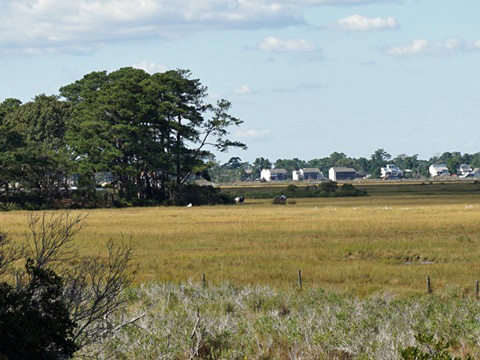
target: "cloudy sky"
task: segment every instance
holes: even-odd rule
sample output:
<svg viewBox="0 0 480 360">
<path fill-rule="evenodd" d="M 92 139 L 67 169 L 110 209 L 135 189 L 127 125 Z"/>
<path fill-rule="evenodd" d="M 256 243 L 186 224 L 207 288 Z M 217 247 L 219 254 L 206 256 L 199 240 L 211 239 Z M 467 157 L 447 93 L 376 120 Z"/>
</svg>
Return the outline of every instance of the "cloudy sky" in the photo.
<svg viewBox="0 0 480 360">
<path fill-rule="evenodd" d="M 232 137 L 247 142 L 248 151 L 233 151 L 218 158 L 223 161 L 236 155 L 249 162 L 260 156 L 272 159 L 297 157 L 307 159 L 327 156 L 335 150 L 354 156 L 368 156 L 381 147 L 393 155 L 402 153 L 417 154 L 426 158 L 443 151 L 479 152 L 480 78 L 480 0 L 119 0 L 0 0 L 0 101 L 11 96 L 27 102 L 39 93 L 56 94 L 60 86 L 71 83 L 92 71 L 105 70 L 112 71 L 125 66 L 135 66 L 151 73 L 179 68 L 188 69 L 209 88 L 210 100 L 225 98 L 233 102 L 232 113 L 245 121 L 241 128 L 232 130 Z"/>
</svg>

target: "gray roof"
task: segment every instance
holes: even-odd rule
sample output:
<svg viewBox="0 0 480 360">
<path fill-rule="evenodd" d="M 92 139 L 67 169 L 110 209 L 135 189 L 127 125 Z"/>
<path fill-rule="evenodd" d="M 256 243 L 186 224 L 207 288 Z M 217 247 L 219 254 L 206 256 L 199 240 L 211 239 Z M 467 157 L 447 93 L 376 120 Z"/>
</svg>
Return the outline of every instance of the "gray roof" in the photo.
<svg viewBox="0 0 480 360">
<path fill-rule="evenodd" d="M 273 174 L 283 174 L 288 172 L 284 169 L 270 169 L 270 173 Z"/>
<path fill-rule="evenodd" d="M 431 166 L 435 169 L 446 169 L 448 170 L 447 166 L 445 165 L 447 164 L 432 164 Z"/>
<path fill-rule="evenodd" d="M 356 172 L 356 170 L 352 168 L 342 167 L 332 167 L 335 172 Z"/>
<path fill-rule="evenodd" d="M 306 168 L 302 169 L 304 173 L 320 173 L 320 170 L 317 168 Z"/>
</svg>

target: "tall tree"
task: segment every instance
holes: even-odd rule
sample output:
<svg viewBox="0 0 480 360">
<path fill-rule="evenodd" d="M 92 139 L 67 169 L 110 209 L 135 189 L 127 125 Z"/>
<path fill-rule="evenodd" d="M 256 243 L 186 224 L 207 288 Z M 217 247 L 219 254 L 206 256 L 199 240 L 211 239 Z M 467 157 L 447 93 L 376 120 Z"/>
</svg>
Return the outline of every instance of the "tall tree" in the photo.
<svg viewBox="0 0 480 360">
<path fill-rule="evenodd" d="M 14 172 L 10 172 L 10 184 L 18 183 L 27 189 L 30 194 L 35 194 L 44 199 L 50 200 L 59 195 L 60 187 L 65 187 L 69 164 L 69 152 L 65 142 L 65 134 L 71 114 L 71 107 L 54 96 L 38 95 L 30 102 L 20 105 L 18 101 L 10 101 L 10 110 L 3 118 L 2 132 L 3 134 L 1 142 L 4 149 L 1 156 L 5 162 L 6 169 L 12 168 L 8 164 L 9 160 L 20 161 L 21 166 L 16 166 Z"/>
<path fill-rule="evenodd" d="M 262 157 L 258 158 L 256 158 L 252 165 L 252 170 L 254 178 L 255 179 L 260 178 L 260 174 L 263 168 L 264 169 L 270 169 L 272 168 L 272 164 L 269 160 Z"/>
<path fill-rule="evenodd" d="M 111 73 L 101 72 L 88 74 L 83 79 L 60 89 L 61 95 L 75 106 L 75 117 L 68 136 L 71 145 L 77 154 L 80 171 L 90 178 L 94 190 L 95 173 L 101 171 L 109 171 L 113 173 L 121 197 L 131 199 L 139 197 L 146 199 L 167 196 L 166 187 L 170 179 L 174 179 L 177 188 L 182 186 L 188 179 L 192 173 L 204 173 L 208 165 L 209 147 L 221 151 L 226 151 L 232 147 L 246 148 L 244 144 L 227 139 L 229 126 L 239 126 L 243 122 L 227 113 L 232 105 L 223 99 L 214 104 L 205 103 L 206 89 L 198 79 L 192 79 L 189 70 L 178 70 L 150 75 L 142 70 L 130 68 L 124 68 Z"/>
<path fill-rule="evenodd" d="M 377 149 L 371 156 L 370 163 L 370 169 L 369 169 L 371 174 L 374 178 L 378 178 L 380 177 L 381 167 L 385 166 L 387 161 L 391 160 L 391 155 L 388 153 L 382 148 L 381 149 Z"/>
</svg>

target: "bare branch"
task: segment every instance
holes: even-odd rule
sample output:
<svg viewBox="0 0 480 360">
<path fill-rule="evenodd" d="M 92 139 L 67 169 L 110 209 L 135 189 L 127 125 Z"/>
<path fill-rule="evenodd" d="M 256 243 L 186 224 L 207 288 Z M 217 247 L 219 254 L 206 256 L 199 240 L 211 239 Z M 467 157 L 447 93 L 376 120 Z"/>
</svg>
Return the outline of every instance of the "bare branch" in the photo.
<svg viewBox="0 0 480 360">
<path fill-rule="evenodd" d="M 82 346 L 88 344 L 102 336 L 113 331 L 109 326 L 107 320 L 110 314 L 122 307 L 126 302 L 120 295 L 125 289 L 131 285 L 132 277 L 127 274 L 127 267 L 133 255 L 132 243 L 115 245 L 113 241 L 107 243 L 108 255 L 106 259 L 99 255 L 90 258 L 86 258 L 67 275 L 65 281 L 65 301 L 74 321 L 78 324 L 75 334 L 75 341 Z"/>
<path fill-rule="evenodd" d="M 35 260 L 36 264 L 39 268 L 49 267 L 51 269 L 55 269 L 62 263 L 67 262 L 76 257 L 77 251 L 73 243 L 75 235 L 84 228 L 84 221 L 87 216 L 82 214 L 72 217 L 69 212 L 64 212 L 59 215 L 53 212 L 49 216 L 47 212 L 43 212 L 41 215 L 35 214 L 29 216 L 28 221 L 30 232 L 27 236 L 28 250 L 27 256 Z"/>
<path fill-rule="evenodd" d="M 8 272 L 11 270 L 13 263 L 23 257 L 24 247 L 13 243 L 6 232 L 0 232 L 0 277 L 4 276 Z"/>
</svg>

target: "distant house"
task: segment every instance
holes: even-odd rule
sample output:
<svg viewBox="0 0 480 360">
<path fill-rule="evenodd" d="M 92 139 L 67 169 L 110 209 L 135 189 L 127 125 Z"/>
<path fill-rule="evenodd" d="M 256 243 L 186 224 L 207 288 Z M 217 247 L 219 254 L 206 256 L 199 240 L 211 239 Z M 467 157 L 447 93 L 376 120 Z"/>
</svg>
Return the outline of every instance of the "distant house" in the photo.
<svg viewBox="0 0 480 360">
<path fill-rule="evenodd" d="M 475 168 L 472 172 L 472 176 L 476 178 L 480 178 L 480 168 Z"/>
<path fill-rule="evenodd" d="M 397 179 L 403 177 L 403 173 L 396 165 L 392 164 L 387 164 L 386 166 L 381 168 L 381 178 L 386 179 Z"/>
<path fill-rule="evenodd" d="M 445 176 L 449 176 L 451 175 L 449 171 L 447 166 L 444 164 L 433 164 L 429 167 L 429 171 L 432 177 Z"/>
<path fill-rule="evenodd" d="M 323 180 L 324 178 L 323 174 L 321 172 L 318 168 L 303 168 L 305 169 L 295 170 L 292 173 L 292 179 L 296 181 L 301 180 Z"/>
<path fill-rule="evenodd" d="M 261 179 L 263 179 L 268 182 L 270 181 L 274 181 L 287 180 L 287 171 L 284 169 L 263 169 L 261 172 Z"/>
<path fill-rule="evenodd" d="M 340 167 L 331 167 L 329 170 L 329 179 L 333 181 L 349 180 L 353 180 L 360 176 L 357 173 L 354 168 Z"/>
<path fill-rule="evenodd" d="M 466 164 L 462 164 L 458 167 L 457 172 L 457 173 L 460 177 L 464 178 L 465 177 L 473 176 L 473 170 L 471 166 Z"/>
</svg>

